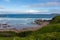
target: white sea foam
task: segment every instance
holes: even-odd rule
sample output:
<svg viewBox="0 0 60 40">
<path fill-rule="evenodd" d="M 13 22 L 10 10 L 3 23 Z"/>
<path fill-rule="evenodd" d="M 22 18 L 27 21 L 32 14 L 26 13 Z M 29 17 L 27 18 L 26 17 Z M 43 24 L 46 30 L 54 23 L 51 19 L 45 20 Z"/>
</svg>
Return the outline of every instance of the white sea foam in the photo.
<svg viewBox="0 0 60 40">
<path fill-rule="evenodd" d="M 53 18 L 0 18 L 0 23 L 4 23 L 5 25 L 5 23 L 12 24 L 30 24 L 36 20 L 40 19 L 43 20 L 51 20 Z"/>
</svg>

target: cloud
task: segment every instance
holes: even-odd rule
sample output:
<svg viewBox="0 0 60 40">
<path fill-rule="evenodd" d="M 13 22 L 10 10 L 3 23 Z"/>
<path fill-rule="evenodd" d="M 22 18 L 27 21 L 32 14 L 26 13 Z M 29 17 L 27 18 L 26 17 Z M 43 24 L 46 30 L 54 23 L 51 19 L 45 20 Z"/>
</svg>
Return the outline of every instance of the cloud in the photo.
<svg viewBox="0 0 60 40">
<path fill-rule="evenodd" d="M 60 6 L 60 2 L 47 2 L 45 3 L 34 4 L 28 6 L 30 7 L 53 7 Z"/>
<path fill-rule="evenodd" d="M 22 14 L 26 13 L 24 14 L 29 13 L 35 14 L 38 13 L 45 13 L 50 11 L 48 10 L 33 10 L 29 9 L 31 10 L 0 10 L 0 13 L 4 13 L 2 14 L 9 13 L 15 13 L 13 14 L 18 13 L 24 13 Z"/>
<path fill-rule="evenodd" d="M 55 9 L 49 10 L 31 10 L 33 9 L 27 10 L 6 10 L 2 9 L 4 10 L 0 10 L 0 14 L 23 14 L 21 13 L 26 14 L 49 14 L 56 13 L 60 14 L 60 10 L 53 10 Z"/>
<path fill-rule="evenodd" d="M 50 12 L 52 13 L 56 13 L 60 14 L 60 10 L 51 10 Z"/>
<path fill-rule="evenodd" d="M 10 0 L 4 0 L 2 1 L 9 2 L 10 2 Z"/>
<path fill-rule="evenodd" d="M 0 9 L 4 9 L 4 7 L 0 6 Z"/>
</svg>

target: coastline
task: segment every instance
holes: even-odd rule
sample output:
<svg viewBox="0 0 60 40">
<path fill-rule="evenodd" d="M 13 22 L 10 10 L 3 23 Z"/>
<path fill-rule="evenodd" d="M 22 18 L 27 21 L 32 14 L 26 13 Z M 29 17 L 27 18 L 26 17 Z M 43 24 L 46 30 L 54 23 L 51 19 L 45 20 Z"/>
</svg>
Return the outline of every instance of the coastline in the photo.
<svg viewBox="0 0 60 40">
<path fill-rule="evenodd" d="M 25 28 L 17 30 L 16 28 L 7 29 L 6 27 L 6 29 L 2 29 L 2 31 L 0 28 L 0 32 L 3 31 L 12 31 L 17 33 L 27 31 L 35 31 L 42 28 L 43 27 L 48 25 L 50 23 L 48 22 L 42 22 L 44 23 L 39 26 L 35 27 L 33 27 Z"/>
</svg>

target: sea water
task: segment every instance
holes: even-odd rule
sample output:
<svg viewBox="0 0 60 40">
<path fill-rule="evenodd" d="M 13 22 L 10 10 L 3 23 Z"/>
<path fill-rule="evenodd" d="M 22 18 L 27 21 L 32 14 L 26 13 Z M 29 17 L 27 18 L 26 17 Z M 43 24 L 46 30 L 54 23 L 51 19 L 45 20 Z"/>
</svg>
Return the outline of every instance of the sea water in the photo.
<svg viewBox="0 0 60 40">
<path fill-rule="evenodd" d="M 10 26 L 10 28 L 15 28 L 19 29 L 32 27 L 37 27 L 38 25 L 34 23 L 34 21 L 39 19 L 44 20 L 50 20 L 56 15 L 50 14 L 0 14 L 0 24 L 9 24 Z"/>
</svg>

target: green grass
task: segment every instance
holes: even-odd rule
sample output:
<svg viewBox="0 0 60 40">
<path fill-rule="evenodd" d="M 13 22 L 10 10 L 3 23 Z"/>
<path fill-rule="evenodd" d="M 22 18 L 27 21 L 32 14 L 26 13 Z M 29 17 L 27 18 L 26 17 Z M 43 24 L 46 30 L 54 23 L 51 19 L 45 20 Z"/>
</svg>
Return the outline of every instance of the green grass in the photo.
<svg viewBox="0 0 60 40">
<path fill-rule="evenodd" d="M 51 24 L 49 25 L 44 27 L 36 31 L 36 33 L 47 33 L 50 32 L 48 33 L 53 32 L 60 32 L 60 24 Z"/>
<path fill-rule="evenodd" d="M 50 23 L 53 24 L 55 24 L 60 23 L 60 16 L 57 16 L 53 18 Z"/>
<path fill-rule="evenodd" d="M 0 40 L 13 40 L 13 37 L 0 37 Z"/>
</svg>

